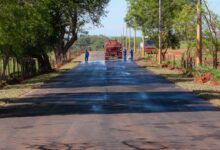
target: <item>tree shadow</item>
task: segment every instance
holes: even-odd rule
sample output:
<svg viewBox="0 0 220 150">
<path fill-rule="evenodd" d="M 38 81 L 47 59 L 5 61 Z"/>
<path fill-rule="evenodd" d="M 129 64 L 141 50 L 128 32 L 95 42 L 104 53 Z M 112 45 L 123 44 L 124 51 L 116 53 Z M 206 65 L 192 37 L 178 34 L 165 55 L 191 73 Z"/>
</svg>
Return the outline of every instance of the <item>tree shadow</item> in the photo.
<svg viewBox="0 0 220 150">
<path fill-rule="evenodd" d="M 27 146 L 28 149 L 45 150 L 84 150 L 94 148 L 94 146 L 88 143 L 61 143 L 55 142 L 51 142 L 47 144 L 39 144 Z"/>
<path fill-rule="evenodd" d="M 54 78 L 54 80 L 50 80 L 50 82 L 47 82 L 52 84 L 45 84 L 40 87 L 46 89 L 49 88 L 59 88 L 61 87 L 66 88 L 87 87 L 96 86 L 94 87 L 101 86 L 114 86 L 121 85 L 119 86 L 135 85 L 152 84 L 171 84 L 172 82 L 159 75 L 154 75 L 152 76 L 153 73 L 149 71 L 147 73 L 144 69 L 143 71 L 134 69 L 132 69 L 131 68 L 124 71 L 120 69 L 116 70 L 117 69 L 112 69 L 112 71 L 105 71 L 97 73 L 95 76 L 91 75 L 91 71 L 89 69 L 85 72 L 75 71 L 73 70 L 69 72 L 65 73 L 57 78 Z M 62 85 L 56 83 L 61 82 L 62 82 Z M 77 79 L 77 83 L 75 80 L 72 79 Z"/>
<path fill-rule="evenodd" d="M 156 65 L 143 65 L 141 66 L 138 67 L 145 69 L 150 68 L 160 68 L 160 66 Z"/>
<path fill-rule="evenodd" d="M 11 117 L 23 117 L 38 116 L 61 115 L 88 114 L 113 114 L 136 113 L 154 113 L 181 112 L 186 112 L 209 111 L 218 111 L 219 109 L 214 107 L 206 101 L 203 100 L 188 92 L 112 92 L 106 93 L 98 92 L 96 93 L 60 93 L 40 95 L 34 95 L 28 98 L 18 99 L 10 102 L 8 106 L 0 108 L 0 118 Z"/>
<path fill-rule="evenodd" d="M 205 90 L 194 90 L 193 92 L 198 95 L 204 98 L 209 99 L 219 99 L 220 101 L 220 92 L 219 91 Z"/>
<path fill-rule="evenodd" d="M 99 63 L 95 65 L 93 64 L 85 64 L 73 70 L 69 71 L 41 86 L 39 93 L 36 92 L 29 95 L 24 98 L 18 98 L 13 100 L 7 99 L 2 100 L 10 103 L 4 107 L 0 108 L 0 118 L 9 117 L 24 117 L 37 116 L 60 115 L 89 114 L 112 114 L 135 113 L 150 113 L 185 112 L 208 111 L 218 111 L 219 109 L 214 107 L 206 101 L 201 99 L 190 92 L 184 92 L 181 90 L 174 87 L 174 84 L 163 77 L 156 75 L 149 71 L 142 70 L 137 66 L 133 64 L 128 64 L 120 62 L 116 62 L 117 64 L 108 61 L 106 65 Z M 112 86 L 111 89 L 116 92 L 109 91 L 105 86 Z M 123 87 L 128 89 L 135 92 L 126 92 Z M 89 91 L 94 88 L 96 88 L 93 92 Z M 163 93 L 161 88 L 166 88 Z M 114 89 L 117 85 L 118 87 Z"/>
<path fill-rule="evenodd" d="M 193 78 L 189 77 L 183 77 L 183 75 L 179 74 L 160 74 L 166 77 L 167 78 L 172 79 L 172 82 L 188 82 L 193 81 Z"/>
<path fill-rule="evenodd" d="M 48 74 L 43 74 L 33 77 L 35 78 L 25 80 L 19 83 L 20 84 L 15 84 L 4 87 L 3 91 L 4 90 L 17 89 L 25 89 L 29 88 L 34 89 L 45 86 L 43 85 L 39 86 L 39 84 L 46 84 L 51 83 L 57 80 L 59 80 L 59 78 L 61 78 L 72 69 L 61 69 L 59 70 L 55 70 L 55 71 Z"/>
<path fill-rule="evenodd" d="M 135 150 L 161 150 L 168 149 L 169 147 L 161 143 L 153 141 L 150 141 L 144 138 L 140 138 L 132 140 L 124 141 L 121 143 Z"/>
</svg>

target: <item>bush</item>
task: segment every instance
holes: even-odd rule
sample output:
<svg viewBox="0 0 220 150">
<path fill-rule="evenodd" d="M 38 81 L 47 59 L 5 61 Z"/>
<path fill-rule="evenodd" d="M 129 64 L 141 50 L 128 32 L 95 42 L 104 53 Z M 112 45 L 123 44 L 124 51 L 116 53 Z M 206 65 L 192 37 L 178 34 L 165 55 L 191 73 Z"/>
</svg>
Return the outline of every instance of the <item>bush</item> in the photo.
<svg viewBox="0 0 220 150">
<path fill-rule="evenodd" d="M 175 63 L 175 68 L 182 68 L 182 62 L 180 60 L 176 60 Z"/>
<path fill-rule="evenodd" d="M 199 67 L 193 70 L 194 75 L 198 76 L 202 76 L 201 75 L 208 72 L 208 73 L 212 73 L 211 74 L 215 80 L 220 81 L 220 70 L 214 69 L 212 67 L 206 66 L 202 66 L 200 67 Z"/>
<path fill-rule="evenodd" d="M 211 73 L 213 75 L 214 79 L 217 79 L 215 80 L 220 81 L 220 70 L 213 69 Z"/>
<path fill-rule="evenodd" d="M 169 65 L 172 64 L 170 60 L 165 60 L 164 63 L 165 64 Z"/>
<path fill-rule="evenodd" d="M 162 63 L 169 65 L 167 66 L 171 66 L 177 68 L 182 68 L 182 64 L 180 60 L 175 60 L 175 62 L 174 62 L 170 60 L 166 60 Z"/>
</svg>

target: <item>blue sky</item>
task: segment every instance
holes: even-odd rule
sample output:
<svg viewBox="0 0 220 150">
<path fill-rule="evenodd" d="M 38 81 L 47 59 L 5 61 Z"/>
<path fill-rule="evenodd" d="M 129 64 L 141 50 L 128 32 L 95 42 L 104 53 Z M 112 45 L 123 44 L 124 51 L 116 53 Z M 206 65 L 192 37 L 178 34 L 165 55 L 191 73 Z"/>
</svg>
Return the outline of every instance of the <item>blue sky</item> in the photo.
<svg viewBox="0 0 220 150">
<path fill-rule="evenodd" d="M 99 28 L 93 27 L 92 26 L 88 28 L 89 34 L 94 35 L 100 35 L 100 34 L 108 36 L 118 36 L 122 35 L 123 31 L 124 22 L 124 18 L 126 14 L 127 5 L 125 0 L 111 0 L 107 8 L 108 13 L 106 17 L 102 19 L 102 23 L 103 27 Z M 210 7 L 213 10 L 220 15 L 220 0 L 207 0 Z M 140 33 L 139 34 L 140 36 Z"/>
</svg>

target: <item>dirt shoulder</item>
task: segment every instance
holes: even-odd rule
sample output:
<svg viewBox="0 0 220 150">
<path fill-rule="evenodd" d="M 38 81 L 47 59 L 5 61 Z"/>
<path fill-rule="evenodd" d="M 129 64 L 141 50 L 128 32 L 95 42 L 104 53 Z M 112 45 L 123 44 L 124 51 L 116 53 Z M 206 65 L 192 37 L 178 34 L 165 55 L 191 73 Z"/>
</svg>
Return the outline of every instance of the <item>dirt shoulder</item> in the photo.
<svg viewBox="0 0 220 150">
<path fill-rule="evenodd" d="M 202 98 L 207 100 L 215 106 L 220 107 L 220 86 L 213 86 L 208 83 L 206 84 L 196 84 L 194 83 L 194 79 L 189 77 L 184 77 L 180 71 L 176 70 L 171 70 L 167 68 L 162 68 L 157 65 L 153 64 L 152 63 L 145 60 L 137 60 L 136 63 L 140 66 L 149 70 L 156 74 L 160 75 L 171 81 L 176 84 L 176 85 L 181 87 L 186 90 L 191 91 Z"/>
<path fill-rule="evenodd" d="M 80 56 L 74 59 L 70 62 L 66 64 L 61 67 L 50 73 L 45 74 L 37 76 L 27 80 L 22 81 L 20 84 L 12 85 L 8 85 L 1 89 L 0 90 L 0 106 L 4 106 L 6 104 L 11 100 L 12 100 L 32 91 L 34 89 L 38 88 L 43 85 L 43 84 L 67 71 L 74 68 L 78 66 L 81 61 L 83 60 L 83 56 Z"/>
</svg>

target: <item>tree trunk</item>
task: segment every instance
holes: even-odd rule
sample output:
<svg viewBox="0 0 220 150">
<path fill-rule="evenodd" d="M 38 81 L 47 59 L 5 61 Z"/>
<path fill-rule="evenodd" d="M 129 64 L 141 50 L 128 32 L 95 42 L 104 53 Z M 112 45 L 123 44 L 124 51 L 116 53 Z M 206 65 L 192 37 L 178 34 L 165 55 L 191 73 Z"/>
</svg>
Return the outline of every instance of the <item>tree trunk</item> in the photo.
<svg viewBox="0 0 220 150">
<path fill-rule="evenodd" d="M 218 45 L 216 44 L 214 45 L 213 54 L 213 68 L 216 69 L 217 69 L 218 64 L 217 59 L 217 51 Z"/>
<path fill-rule="evenodd" d="M 63 63 L 59 61 L 61 61 L 61 56 L 63 52 L 64 47 L 64 43 L 61 39 L 56 45 L 54 49 L 55 57 L 56 61 L 56 65 L 57 64 Z"/>
<path fill-rule="evenodd" d="M 63 51 L 62 49 L 63 54 L 66 54 L 74 43 L 77 41 L 78 37 L 77 38 L 77 33 L 76 33 L 74 34 L 73 34 L 72 38 L 68 41 L 67 42 L 63 47 Z"/>
<path fill-rule="evenodd" d="M 9 57 L 7 56 L 6 55 L 3 59 L 3 66 L 2 79 L 4 80 L 6 77 L 6 71 L 9 60 Z"/>
<path fill-rule="evenodd" d="M 49 61 L 49 58 L 47 54 L 44 54 L 36 59 L 38 59 L 39 67 L 39 69 L 41 73 L 44 73 L 52 71 L 52 69 L 51 65 Z"/>
<path fill-rule="evenodd" d="M 136 29 L 134 29 L 134 52 L 136 52 Z"/>
<path fill-rule="evenodd" d="M 201 14 L 202 16 L 201 5 L 201 0 L 197 0 L 197 35 L 196 48 L 197 48 L 196 55 L 196 63 L 197 67 L 202 65 L 202 19 Z"/>
<path fill-rule="evenodd" d="M 168 50 L 168 48 L 166 48 L 166 49 L 163 53 L 163 50 L 161 54 L 162 56 L 162 61 L 165 61 L 165 57 Z"/>
<path fill-rule="evenodd" d="M 61 64 L 64 63 L 63 60 L 63 58 L 66 58 L 67 54 L 67 53 L 73 44 L 77 39 L 77 34 L 75 34 L 70 40 L 65 43 L 64 43 L 61 39 L 59 43 L 57 43 L 56 47 L 54 49 L 55 56 L 56 62 L 59 66 Z M 65 59 L 64 60 L 65 62 Z"/>
</svg>

